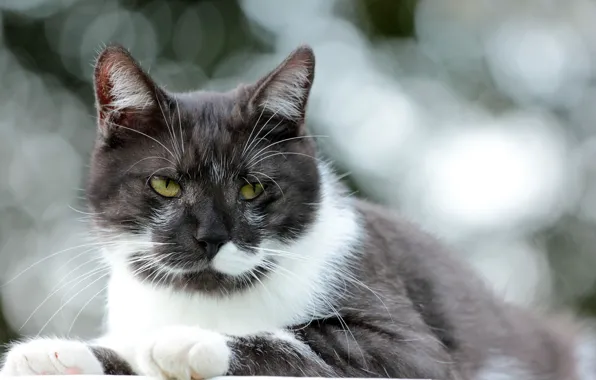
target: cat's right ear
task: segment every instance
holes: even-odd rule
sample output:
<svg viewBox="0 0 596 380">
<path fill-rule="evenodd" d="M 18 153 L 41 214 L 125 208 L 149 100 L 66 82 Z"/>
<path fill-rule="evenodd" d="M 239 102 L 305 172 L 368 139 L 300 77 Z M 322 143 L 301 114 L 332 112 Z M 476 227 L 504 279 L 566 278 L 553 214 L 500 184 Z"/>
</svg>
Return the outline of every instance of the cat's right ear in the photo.
<svg viewBox="0 0 596 380">
<path fill-rule="evenodd" d="M 105 48 L 99 55 L 96 62 L 94 74 L 94 84 L 99 127 L 102 134 L 107 135 L 114 129 L 136 129 L 144 124 L 142 120 L 152 116 L 155 112 L 162 95 L 161 91 L 125 48 L 117 45 L 112 45 Z"/>
</svg>

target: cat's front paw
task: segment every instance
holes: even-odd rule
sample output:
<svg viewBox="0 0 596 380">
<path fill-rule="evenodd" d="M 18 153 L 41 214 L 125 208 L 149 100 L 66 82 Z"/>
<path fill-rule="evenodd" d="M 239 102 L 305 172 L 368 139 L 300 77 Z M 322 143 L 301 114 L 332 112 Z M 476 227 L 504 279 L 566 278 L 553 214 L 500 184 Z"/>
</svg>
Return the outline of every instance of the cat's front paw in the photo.
<svg viewBox="0 0 596 380">
<path fill-rule="evenodd" d="M 52 375 L 74 375 L 83 374 L 96 375 L 103 374 L 103 369 L 101 364 L 86 344 L 76 341 L 57 339 L 37 339 L 17 344 L 13 346 L 5 356 L 3 366 L 0 372 L 0 375 L 11 376 Z"/>
<path fill-rule="evenodd" d="M 137 352 L 137 362 L 138 368 L 143 375 L 155 376 L 165 379 L 174 378 L 178 380 L 199 379 L 204 379 L 226 374 L 228 371 L 231 358 L 231 352 L 225 336 L 214 332 L 193 327 L 176 326 L 163 329 L 145 341 Z"/>
</svg>

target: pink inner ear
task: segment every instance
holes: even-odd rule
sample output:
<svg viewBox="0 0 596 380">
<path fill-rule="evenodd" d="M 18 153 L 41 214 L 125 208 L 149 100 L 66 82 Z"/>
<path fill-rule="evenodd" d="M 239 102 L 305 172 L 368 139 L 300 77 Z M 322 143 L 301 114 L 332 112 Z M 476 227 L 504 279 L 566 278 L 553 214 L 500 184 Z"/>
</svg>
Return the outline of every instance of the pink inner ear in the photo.
<svg viewBox="0 0 596 380">
<path fill-rule="evenodd" d="M 96 93 L 99 109 L 99 113 L 100 119 L 104 119 L 110 111 L 109 106 L 113 102 L 112 91 L 112 85 L 110 82 L 110 74 L 112 63 L 110 62 L 100 62 L 98 69 L 96 72 Z"/>
</svg>

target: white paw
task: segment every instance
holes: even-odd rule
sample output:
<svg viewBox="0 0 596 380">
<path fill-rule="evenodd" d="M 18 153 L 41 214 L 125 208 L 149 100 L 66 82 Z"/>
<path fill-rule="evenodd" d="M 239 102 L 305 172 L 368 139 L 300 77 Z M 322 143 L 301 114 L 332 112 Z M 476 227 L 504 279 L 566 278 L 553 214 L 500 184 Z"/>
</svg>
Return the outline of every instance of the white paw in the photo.
<svg viewBox="0 0 596 380">
<path fill-rule="evenodd" d="M 199 379 L 204 379 L 227 374 L 231 357 L 231 351 L 227 344 L 226 337 L 218 333 L 194 327 L 177 326 L 163 329 L 145 341 L 138 349 L 136 361 L 139 372 L 144 375 L 159 377 L 165 379 L 174 378 L 178 380 Z"/>
<path fill-rule="evenodd" d="M 102 366 L 93 353 L 83 342 L 57 339 L 36 339 L 30 341 L 17 344 L 13 346 L 5 356 L 4 363 L 0 375 L 13 376 L 44 375 L 52 375 L 103 374 Z"/>
</svg>

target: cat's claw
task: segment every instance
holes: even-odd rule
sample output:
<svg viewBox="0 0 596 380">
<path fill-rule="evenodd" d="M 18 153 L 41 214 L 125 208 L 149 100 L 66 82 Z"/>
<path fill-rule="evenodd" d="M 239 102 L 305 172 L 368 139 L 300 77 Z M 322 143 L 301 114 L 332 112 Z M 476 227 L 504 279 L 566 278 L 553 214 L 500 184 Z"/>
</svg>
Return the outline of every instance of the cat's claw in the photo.
<svg viewBox="0 0 596 380">
<path fill-rule="evenodd" d="M 17 344 L 13 346 L 5 356 L 3 366 L 0 371 L 0 375 L 11 376 L 54 375 L 80 375 L 84 374 L 93 375 L 98 375 L 103 374 L 103 369 L 101 364 L 86 344 L 76 341 L 57 339 L 35 339 L 30 341 Z"/>
<path fill-rule="evenodd" d="M 141 374 L 166 379 L 188 380 L 203 379 L 224 375 L 228 372 L 232 352 L 228 346 L 226 337 L 218 333 L 194 327 L 170 327 L 162 330 L 145 341 L 137 351 L 137 364 Z"/>
</svg>

